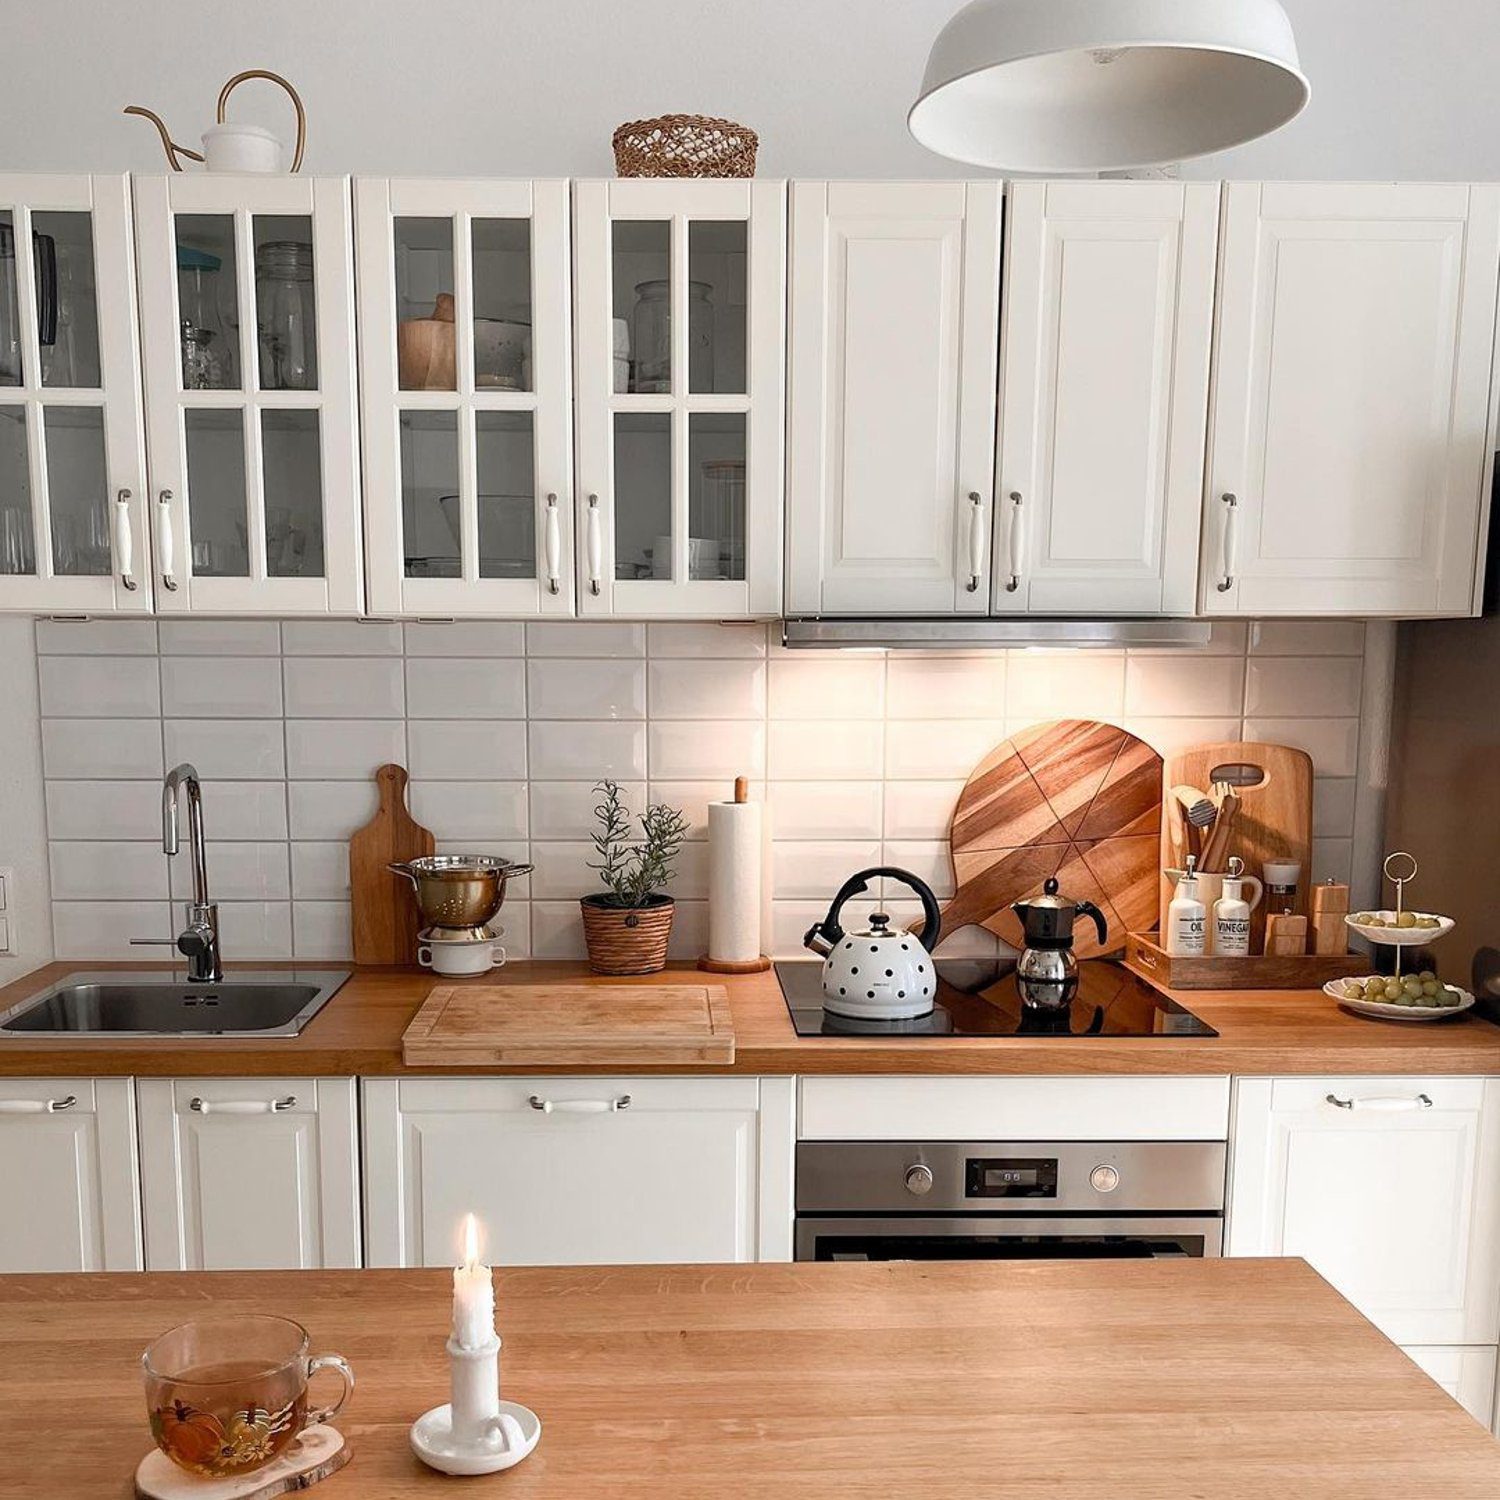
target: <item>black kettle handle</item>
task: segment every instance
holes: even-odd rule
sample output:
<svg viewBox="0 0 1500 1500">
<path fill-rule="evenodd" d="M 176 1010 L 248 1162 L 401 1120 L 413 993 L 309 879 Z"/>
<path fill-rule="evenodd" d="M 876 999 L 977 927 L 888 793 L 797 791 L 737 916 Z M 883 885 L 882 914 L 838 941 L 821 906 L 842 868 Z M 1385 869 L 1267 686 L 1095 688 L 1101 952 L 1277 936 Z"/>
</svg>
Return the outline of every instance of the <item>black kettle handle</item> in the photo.
<svg viewBox="0 0 1500 1500">
<path fill-rule="evenodd" d="M 895 867 L 873 867 L 851 876 L 837 892 L 826 916 L 812 931 L 821 933 L 830 946 L 837 944 L 845 934 L 838 919 L 842 908 L 847 901 L 867 891 L 869 879 L 873 877 L 886 877 L 898 880 L 909 887 L 919 898 L 923 908 L 924 924 L 917 937 L 923 948 L 931 952 L 938 941 L 941 923 L 937 899 L 925 881 L 908 871 Z"/>
<path fill-rule="evenodd" d="M 1107 922 L 1101 910 L 1092 901 L 1084 900 L 1078 902 L 1076 906 L 1077 914 L 1090 916 L 1094 923 L 1100 945 L 1105 946 L 1108 941 L 1108 927 Z"/>
</svg>

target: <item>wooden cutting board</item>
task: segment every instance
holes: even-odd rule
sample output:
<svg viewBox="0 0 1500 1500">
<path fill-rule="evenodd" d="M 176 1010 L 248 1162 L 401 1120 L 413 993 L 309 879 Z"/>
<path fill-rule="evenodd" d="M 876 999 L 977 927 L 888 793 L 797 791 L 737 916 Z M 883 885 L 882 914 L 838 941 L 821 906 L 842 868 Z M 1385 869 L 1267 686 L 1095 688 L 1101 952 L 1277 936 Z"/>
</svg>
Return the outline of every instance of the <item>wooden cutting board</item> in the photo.
<svg viewBox="0 0 1500 1500">
<path fill-rule="evenodd" d="M 499 985 L 466 983 L 435 986 L 403 1034 L 403 1061 L 412 1066 L 663 1066 L 683 1064 L 729 1065 L 735 1058 L 735 1037 L 725 989 L 717 985 L 664 985 L 574 984 Z"/>
<path fill-rule="evenodd" d="M 1305 752 L 1288 746 L 1259 742 L 1221 742 L 1192 748 L 1167 758 L 1164 768 L 1164 786 L 1186 784 L 1208 793 L 1217 770 L 1229 770 L 1241 802 L 1231 828 L 1229 851 L 1244 860 L 1247 873 L 1263 879 L 1262 866 L 1267 859 L 1298 861 L 1303 869 L 1294 911 L 1306 914 L 1308 885 L 1318 876 L 1311 866 L 1313 763 Z M 1162 870 L 1181 867 L 1182 851 L 1173 836 L 1173 819 L 1162 819 L 1160 858 Z M 1263 903 L 1252 915 L 1252 953 L 1259 953 L 1267 906 Z M 1164 931 L 1166 908 L 1173 896 L 1173 882 L 1162 874 L 1159 892 L 1159 915 Z"/>
<path fill-rule="evenodd" d="M 353 957 L 356 963 L 375 965 L 404 965 L 416 963 L 417 937 L 421 923 L 410 882 L 388 870 L 387 865 L 435 853 L 435 836 L 412 818 L 406 807 L 407 770 L 396 764 L 386 764 L 375 772 L 379 807 L 372 819 L 351 837 L 349 847 Z"/>
<path fill-rule="evenodd" d="M 1104 913 L 1110 932 L 1105 946 L 1098 943 L 1091 920 L 1075 927 L 1075 950 L 1080 958 L 1122 949 L 1127 932 L 1155 927 L 1163 761 L 1154 749 L 1118 726 L 1085 720 L 1065 720 L 1035 725 L 1002 742 L 974 769 L 955 807 L 949 836 L 956 891 L 942 913 L 944 931 L 980 924 L 1017 948 L 1023 932 L 1010 903 L 1041 893 L 1045 879 L 1056 876 L 1062 895 L 1093 901 Z"/>
</svg>

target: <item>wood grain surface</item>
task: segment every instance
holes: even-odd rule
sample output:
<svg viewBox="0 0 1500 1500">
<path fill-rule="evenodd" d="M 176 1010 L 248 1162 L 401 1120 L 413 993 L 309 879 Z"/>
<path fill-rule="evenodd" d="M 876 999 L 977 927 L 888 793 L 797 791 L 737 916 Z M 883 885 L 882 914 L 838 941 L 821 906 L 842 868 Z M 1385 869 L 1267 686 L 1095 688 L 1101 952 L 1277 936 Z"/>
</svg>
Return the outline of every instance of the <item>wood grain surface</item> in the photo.
<svg viewBox="0 0 1500 1500">
<path fill-rule="evenodd" d="M 1367 955 L 1349 954 L 1299 955 L 1191 956 L 1171 955 L 1150 937 L 1133 933 L 1126 942 L 1125 964 L 1155 985 L 1178 991 L 1239 989 L 1279 991 L 1318 988 L 1331 980 L 1371 973 L 1371 961 Z"/>
<path fill-rule="evenodd" d="M 648 1067 L 691 1064 L 726 1065 L 735 1061 L 734 1031 L 725 989 L 717 984 L 635 984 L 605 988 L 586 984 L 440 985 L 434 988 L 403 1035 L 403 1060 L 411 1066 L 514 1066 Z"/>
<path fill-rule="evenodd" d="M 945 933 L 970 925 L 984 926 L 1015 948 L 1022 946 L 1021 924 L 1010 908 L 1014 901 L 1040 894 L 1046 878 L 1056 876 L 1062 895 L 1093 901 L 1104 913 L 1110 933 L 1102 946 L 1087 920 L 1075 928 L 1075 950 L 1080 958 L 1122 949 L 1127 932 L 1155 927 L 1162 781 L 1162 759 L 1149 745 L 1116 726 L 1084 720 L 1064 720 L 1032 726 L 998 745 L 975 769 L 961 793 L 952 818 L 950 843 L 956 890 L 942 914 Z"/>
<path fill-rule="evenodd" d="M 367 964 L 414 964 L 421 921 L 409 880 L 391 872 L 387 865 L 435 853 L 435 837 L 412 818 L 406 806 L 407 772 L 400 765 L 386 764 L 375 772 L 379 807 L 371 820 L 351 837 L 349 847 L 352 939 L 355 962 Z"/>
<path fill-rule="evenodd" d="M 1301 1261 L 1206 1260 L 1171 1263 L 1133 1262 L 761 1265 L 500 1270 L 496 1278 L 504 1394 L 533 1408 L 544 1425 L 537 1451 L 503 1477 L 458 1482 L 424 1469 L 407 1447 L 410 1421 L 447 1396 L 448 1270 L 16 1276 L 0 1278 L 0 1498 L 120 1499 L 149 1440 L 139 1372 L 139 1351 L 162 1329 L 190 1315 L 275 1310 L 308 1326 L 315 1350 L 343 1353 L 358 1379 L 339 1424 L 354 1446 L 354 1462 L 317 1488 L 329 1500 L 495 1493 L 517 1500 L 767 1500 L 888 1500 L 1038 1500 L 1491 1500 L 1500 1490 L 1500 1445 Z"/>
</svg>

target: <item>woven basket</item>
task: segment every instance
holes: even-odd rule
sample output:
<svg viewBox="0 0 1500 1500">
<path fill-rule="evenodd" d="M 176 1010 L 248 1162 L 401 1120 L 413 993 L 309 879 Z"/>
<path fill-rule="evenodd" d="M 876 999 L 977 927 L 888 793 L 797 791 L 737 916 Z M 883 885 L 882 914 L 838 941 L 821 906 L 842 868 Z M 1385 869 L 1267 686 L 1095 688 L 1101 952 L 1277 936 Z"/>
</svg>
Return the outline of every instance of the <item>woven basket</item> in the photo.
<svg viewBox="0 0 1500 1500">
<path fill-rule="evenodd" d="M 758 138 L 753 130 L 728 120 L 694 115 L 670 115 L 621 124 L 612 137 L 618 177 L 750 178 L 754 176 Z"/>
<path fill-rule="evenodd" d="M 645 908 L 624 908 L 606 905 L 601 897 L 589 896 L 580 900 L 590 967 L 594 973 L 610 975 L 632 975 L 658 972 L 666 966 L 668 943 L 675 910 L 673 898 L 653 895 Z"/>
</svg>

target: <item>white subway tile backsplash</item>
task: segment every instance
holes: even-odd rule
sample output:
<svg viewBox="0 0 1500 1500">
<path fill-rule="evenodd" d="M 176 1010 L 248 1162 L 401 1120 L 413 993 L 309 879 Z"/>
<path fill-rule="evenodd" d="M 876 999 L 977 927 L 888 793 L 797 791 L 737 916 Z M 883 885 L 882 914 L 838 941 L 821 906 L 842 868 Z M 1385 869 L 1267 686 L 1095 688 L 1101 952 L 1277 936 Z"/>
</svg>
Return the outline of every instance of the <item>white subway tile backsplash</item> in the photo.
<svg viewBox="0 0 1500 1500">
<path fill-rule="evenodd" d="M 414 778 L 455 780 L 524 779 L 527 773 L 526 726 L 522 720 L 412 720 L 406 726 L 408 769 Z"/>
<path fill-rule="evenodd" d="M 203 789 L 205 831 L 208 839 L 261 841 L 286 839 L 288 832 L 286 787 L 282 782 L 262 781 L 210 781 L 205 779 Z"/>
<path fill-rule="evenodd" d="M 610 720 L 644 719 L 646 710 L 646 670 L 644 661 L 624 659 L 578 659 L 554 658 L 528 661 L 526 711 L 531 719 Z"/>
<path fill-rule="evenodd" d="M 530 880 L 530 894 L 534 901 L 576 900 L 583 895 L 604 889 L 596 871 L 588 867 L 590 862 L 598 862 L 599 857 L 592 844 L 585 841 L 562 842 L 532 841 L 531 857 L 534 867 Z"/>
<path fill-rule="evenodd" d="M 885 775 L 890 780 L 914 779 L 918 780 L 966 777 L 976 764 L 1007 735 L 1003 721 L 965 720 L 890 721 L 886 727 Z"/>
<path fill-rule="evenodd" d="M 719 778 L 730 780 L 739 774 L 757 778 L 764 773 L 766 761 L 766 733 L 764 725 L 755 721 L 716 721 L 651 722 L 648 733 L 648 762 L 651 779 L 688 780 Z"/>
<path fill-rule="evenodd" d="M 1347 837 L 1354 826 L 1354 818 L 1357 782 L 1353 777 L 1345 778 L 1319 776 L 1315 778 L 1313 804 L 1313 832 L 1315 837 Z"/>
<path fill-rule="evenodd" d="M 884 657 L 846 656 L 836 653 L 829 655 L 782 656 L 769 661 L 769 714 L 773 720 L 878 720 L 883 717 L 886 664 Z"/>
<path fill-rule="evenodd" d="M 1252 655 L 1359 656 L 1363 655 L 1366 625 L 1363 620 L 1284 620 L 1251 621 L 1248 627 L 1249 649 Z"/>
<path fill-rule="evenodd" d="M 159 622 L 161 651 L 162 655 L 249 656 L 278 656 L 281 649 L 281 625 L 275 620 L 172 619 Z"/>
<path fill-rule="evenodd" d="M 807 779 L 826 780 L 839 777 L 878 780 L 882 774 L 885 730 L 891 728 L 877 720 L 859 720 L 837 723 L 808 720 L 772 721 L 768 736 L 768 776 L 775 782 Z"/>
<path fill-rule="evenodd" d="M 167 900 L 93 901 L 63 901 L 52 902 L 54 951 L 77 962 L 129 960 L 140 961 L 143 956 L 171 954 L 171 948 L 150 949 L 132 946 L 131 938 L 174 938 L 178 929 L 173 924 L 173 909 Z"/>
<path fill-rule="evenodd" d="M 1359 712 L 1362 671 L 1361 657 L 1276 657 L 1252 658 L 1248 663 L 1245 696 L 1246 715 L 1299 717 L 1353 715 Z"/>
<path fill-rule="evenodd" d="M 1021 652 L 1011 655 L 1007 672 L 1007 718 L 1024 723 L 1070 717 L 1113 719 L 1123 711 L 1125 664 L 1124 655 L 1088 649 L 1069 652 Z"/>
<path fill-rule="evenodd" d="M 1122 721 L 1122 726 L 1152 747 L 1165 757 L 1193 746 L 1239 740 L 1242 722 L 1239 718 L 1141 717 L 1126 715 Z"/>
<path fill-rule="evenodd" d="M 701 659 L 652 660 L 649 666 L 649 711 L 653 720 L 678 719 L 763 719 L 766 709 L 766 666 L 762 660 Z M 532 664 L 534 670 L 548 664 L 538 662 Z"/>
<path fill-rule="evenodd" d="M 976 718 L 1001 719 L 1005 714 L 1006 657 L 1000 653 L 982 656 L 935 657 L 931 656 L 892 656 L 887 665 L 887 712 L 890 719 Z"/>
<path fill-rule="evenodd" d="M 653 659 L 671 657 L 722 659 L 764 657 L 766 653 L 766 627 L 760 623 L 724 624 L 692 622 L 661 622 L 647 625 L 646 651 Z"/>
<path fill-rule="evenodd" d="M 162 711 L 169 717 L 192 718 L 280 718 L 283 712 L 281 661 L 276 657 L 222 657 L 210 661 L 195 657 L 161 657 Z"/>
<path fill-rule="evenodd" d="M 482 719 L 486 718 L 521 719 L 526 716 L 525 663 L 513 659 L 479 660 L 459 658 L 421 658 L 406 661 L 407 714 L 413 719 Z"/>
<path fill-rule="evenodd" d="M 220 933 L 224 951 L 239 960 L 284 957 L 292 952 L 291 906 L 289 902 L 228 901 L 219 903 Z"/>
<path fill-rule="evenodd" d="M 63 719 L 46 719 L 41 726 L 44 775 L 48 778 L 156 779 L 164 775 L 161 719 L 114 718 L 106 722 L 94 723 Z"/>
<path fill-rule="evenodd" d="M 884 834 L 887 839 L 918 840 L 946 833 L 951 824 L 952 816 L 966 779 L 889 781 L 884 788 Z"/>
<path fill-rule="evenodd" d="M 287 718 L 362 718 L 403 717 L 406 711 L 401 660 L 397 658 L 285 658 L 284 663 Z"/>
<path fill-rule="evenodd" d="M 407 725 L 404 719 L 290 719 L 285 723 L 287 774 L 291 779 L 366 779 L 381 766 L 390 763 L 404 764 L 407 756 Z"/>
<path fill-rule="evenodd" d="M 733 800 L 733 783 L 729 777 L 705 781 L 684 781 L 654 780 L 649 784 L 648 795 L 650 803 L 668 805 L 682 812 L 687 821 L 688 829 L 687 838 L 693 842 L 707 839 L 708 807 L 711 802 Z M 749 783 L 749 799 L 764 802 L 765 782 L 753 778 Z M 634 814 L 644 805 L 642 800 L 628 802 Z"/>
<path fill-rule="evenodd" d="M 405 649 L 407 657 L 467 657 L 482 658 L 523 656 L 525 649 L 524 625 L 518 622 L 478 621 L 419 621 L 406 623 L 404 627 Z"/>
<path fill-rule="evenodd" d="M 168 897 L 168 861 L 159 840 L 153 843 L 121 842 L 53 841 L 48 848 L 53 900 L 90 900 L 109 901 Z"/>
<path fill-rule="evenodd" d="M 1245 725 L 1245 740 L 1285 744 L 1302 749 L 1310 755 L 1316 772 L 1335 777 L 1353 776 L 1357 769 L 1360 720 L 1356 718 L 1246 718 Z"/>
<path fill-rule="evenodd" d="M 940 901 L 949 899 L 955 891 L 949 841 L 945 838 L 932 840 L 889 840 L 885 842 L 879 863 L 908 871 L 926 882 Z M 883 883 L 886 893 L 900 892 L 904 898 L 907 893 L 900 883 L 888 879 Z"/>
<path fill-rule="evenodd" d="M 612 657 L 637 657 L 645 655 L 645 625 L 617 622 L 555 621 L 530 621 L 525 626 L 526 649 L 528 656 L 565 657 L 591 656 Z"/>
<path fill-rule="evenodd" d="M 205 847 L 210 893 L 215 900 L 271 901 L 287 899 L 290 895 L 288 844 L 284 842 L 229 842 L 210 839 Z M 181 853 L 169 860 L 172 896 L 179 901 L 190 900 L 192 893 L 192 870 L 185 845 Z"/>
<path fill-rule="evenodd" d="M 529 788 L 530 834 L 533 840 L 578 840 L 586 837 L 597 825 L 592 812 L 601 800 L 593 781 L 532 781 Z M 635 815 L 644 807 L 646 798 L 645 782 L 620 782 L 622 798 Z"/>
<path fill-rule="evenodd" d="M 768 794 L 767 813 L 775 840 L 814 839 L 874 839 L 879 837 L 882 825 L 882 785 L 873 781 L 856 782 L 832 781 L 828 782 L 778 782 Z"/>
<path fill-rule="evenodd" d="M 644 779 L 646 772 L 646 725 L 638 722 L 553 722 L 532 722 L 528 727 L 528 771 L 532 780 L 555 780 Z"/>
<path fill-rule="evenodd" d="M 527 783 L 488 781 L 478 782 L 412 781 L 409 787 L 409 807 L 414 818 L 441 840 L 472 841 L 476 840 L 525 841 L 528 836 Z"/>
<path fill-rule="evenodd" d="M 48 781 L 44 790 L 48 834 L 51 839 L 120 840 L 161 840 L 162 834 L 161 791 L 158 783 L 136 780 L 109 781 L 97 780 Z"/>
<path fill-rule="evenodd" d="M 1310 883 L 1321 883 L 1330 879 L 1343 884 L 1350 884 L 1352 861 L 1352 838 L 1315 838 L 1312 842 L 1312 868 L 1310 875 Z"/>
<path fill-rule="evenodd" d="M 696 960 L 706 952 L 708 931 L 707 901 L 678 899 L 668 943 L 668 960 Z"/>
<path fill-rule="evenodd" d="M 330 620 L 289 620 L 282 623 L 282 653 L 287 656 L 360 656 L 401 655 L 403 648 L 402 626 L 397 622 Z"/>
<path fill-rule="evenodd" d="M 286 777 L 284 721 L 278 718 L 265 720 L 230 719 L 218 720 L 166 720 L 160 727 L 164 738 L 167 764 L 172 767 L 184 761 L 191 762 L 205 779 L 257 779 L 282 780 Z"/>
<path fill-rule="evenodd" d="M 565 901 L 533 901 L 530 905 L 531 929 L 531 955 L 538 960 L 565 960 L 582 958 L 586 953 L 580 908 L 577 900 Z"/>
<path fill-rule="evenodd" d="M 347 841 L 318 842 L 301 840 L 290 843 L 291 893 L 298 902 L 315 901 L 348 902 L 350 892 L 349 851 Z"/>
<path fill-rule="evenodd" d="M 1195 658 L 1162 656 L 1131 656 L 1126 665 L 1124 713 L 1131 716 L 1158 717 L 1173 715 L 1239 717 L 1244 699 L 1244 663 L 1240 658 L 1214 657 Z"/>
<path fill-rule="evenodd" d="M 779 897 L 790 899 L 820 899 L 827 903 L 849 876 L 860 870 L 878 866 L 881 862 L 881 842 L 877 839 L 860 841 L 776 841 L 773 847 L 772 862 L 773 889 Z"/>
<path fill-rule="evenodd" d="M 300 959 L 349 959 L 352 953 L 351 909 L 348 901 L 299 901 L 292 902 L 293 955 Z"/>
<path fill-rule="evenodd" d="M 40 711 L 44 717 L 105 718 L 158 714 L 160 707 L 160 681 L 155 657 L 45 656 L 38 659 Z"/>
<path fill-rule="evenodd" d="M 286 788 L 291 839 L 299 840 L 346 840 L 374 816 L 377 806 L 375 783 L 371 782 L 291 782 Z"/>
<path fill-rule="evenodd" d="M 158 648 L 157 622 L 150 620 L 120 620 L 103 618 L 83 620 L 40 619 L 36 622 L 35 642 L 38 655 L 64 654 L 117 656 L 122 655 L 156 656 Z"/>
</svg>

